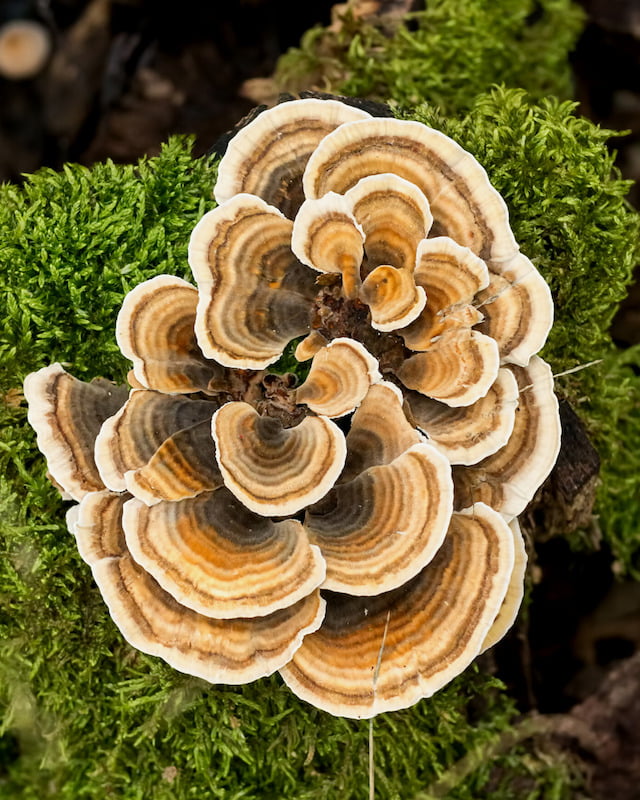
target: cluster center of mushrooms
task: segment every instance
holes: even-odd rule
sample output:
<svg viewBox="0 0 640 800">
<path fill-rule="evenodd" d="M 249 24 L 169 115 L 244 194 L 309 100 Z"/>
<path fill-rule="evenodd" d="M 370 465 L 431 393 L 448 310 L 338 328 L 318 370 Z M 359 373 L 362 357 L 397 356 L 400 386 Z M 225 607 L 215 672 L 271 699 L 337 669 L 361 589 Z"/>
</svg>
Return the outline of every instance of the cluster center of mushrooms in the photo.
<svg viewBox="0 0 640 800">
<path fill-rule="evenodd" d="M 361 718 L 408 706 L 438 690 L 507 632 L 520 606 L 526 557 L 517 519 L 555 463 L 561 432 L 550 367 L 537 356 L 552 324 L 553 305 L 547 284 L 513 239 L 505 204 L 474 157 L 445 135 L 418 122 L 376 117 L 335 100 L 302 99 L 268 109 L 235 134 L 219 166 L 215 206 L 193 228 L 188 257 L 196 285 L 162 274 L 134 288 L 125 298 L 115 327 L 119 348 L 133 364 L 127 390 L 102 379 L 81 383 L 55 364 L 26 377 L 29 416 L 52 479 L 73 504 L 67 522 L 119 629 L 130 644 L 211 683 L 241 684 L 278 671 L 296 695 L 333 714 Z M 285 350 L 308 371 L 301 381 L 277 368 Z"/>
</svg>

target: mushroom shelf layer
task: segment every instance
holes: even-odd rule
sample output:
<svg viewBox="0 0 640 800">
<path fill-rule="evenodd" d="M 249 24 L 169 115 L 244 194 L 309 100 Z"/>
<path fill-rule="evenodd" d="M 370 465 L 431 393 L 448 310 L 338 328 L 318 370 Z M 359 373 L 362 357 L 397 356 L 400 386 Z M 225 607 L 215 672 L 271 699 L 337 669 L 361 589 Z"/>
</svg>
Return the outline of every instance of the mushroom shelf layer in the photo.
<svg viewBox="0 0 640 800">
<path fill-rule="evenodd" d="M 219 165 L 215 207 L 201 218 L 190 237 L 189 260 L 196 286 L 164 274 L 139 285 L 125 298 L 115 328 L 121 352 L 131 360 L 130 391 L 102 380 L 82 384 L 54 363 L 24 381 L 30 420 L 55 483 L 76 503 L 66 518 L 117 625 L 131 645 L 211 682 L 242 683 L 279 671 L 295 694 L 334 714 L 360 718 L 408 706 L 440 689 L 510 628 L 520 604 L 526 556 L 516 519 L 551 470 L 559 449 L 560 425 L 550 369 L 537 355 L 552 325 L 553 305 L 547 283 L 514 241 L 505 204 L 477 161 L 449 137 L 418 122 L 378 119 L 335 100 L 289 101 L 259 115 L 235 135 Z M 269 369 L 294 344 L 296 359 L 311 362 L 304 382 Z"/>
</svg>

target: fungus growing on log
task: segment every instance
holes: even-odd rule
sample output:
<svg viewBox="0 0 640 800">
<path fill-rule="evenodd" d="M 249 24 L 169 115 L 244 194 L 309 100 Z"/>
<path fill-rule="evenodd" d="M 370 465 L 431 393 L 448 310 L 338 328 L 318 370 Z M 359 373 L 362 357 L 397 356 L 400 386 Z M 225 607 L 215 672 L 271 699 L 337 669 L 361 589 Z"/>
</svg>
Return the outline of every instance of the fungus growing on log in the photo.
<svg viewBox="0 0 640 800">
<path fill-rule="evenodd" d="M 204 215 L 192 233 L 188 257 L 196 284 L 161 275 L 136 287 L 125 299 L 117 323 L 117 343 L 133 364 L 130 395 L 103 381 L 84 385 L 55 365 L 26 378 L 29 417 L 55 482 L 78 503 L 66 517 L 116 623 L 129 643 L 211 683 L 242 683 L 279 670 L 294 693 L 330 713 L 359 718 L 406 707 L 438 690 L 504 635 L 515 619 L 522 597 L 526 555 L 517 519 L 554 465 L 561 431 L 550 369 L 536 354 L 546 339 L 554 311 L 548 287 L 532 263 L 517 249 L 505 204 L 476 160 L 449 137 L 420 123 L 374 118 L 337 101 L 289 101 L 259 115 L 233 138 L 220 166 L 215 208 Z M 303 380 L 278 368 L 284 352 L 309 363 Z"/>
</svg>

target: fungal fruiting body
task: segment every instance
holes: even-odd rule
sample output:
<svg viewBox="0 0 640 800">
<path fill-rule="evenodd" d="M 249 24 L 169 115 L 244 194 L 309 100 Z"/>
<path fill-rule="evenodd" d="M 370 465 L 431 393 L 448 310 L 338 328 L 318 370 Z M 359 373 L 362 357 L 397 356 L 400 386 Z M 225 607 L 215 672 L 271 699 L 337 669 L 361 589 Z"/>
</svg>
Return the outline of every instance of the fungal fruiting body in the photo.
<svg viewBox="0 0 640 800">
<path fill-rule="evenodd" d="M 55 364 L 27 377 L 28 412 L 53 480 L 74 501 L 67 522 L 119 629 L 131 644 L 183 671 L 216 683 L 240 684 L 278 671 L 298 696 L 333 714 L 361 718 L 408 706 L 440 689 L 511 627 L 521 600 L 526 557 L 517 519 L 556 461 L 561 427 L 550 368 L 536 354 L 545 342 L 554 314 L 549 289 L 536 268 L 520 251 L 509 226 L 506 205 L 474 158 L 448 137 L 417 122 L 374 117 L 335 100 L 308 99 L 288 102 L 264 112 L 235 136 L 220 163 L 215 195 L 218 205 L 199 221 L 190 237 L 189 260 L 196 285 L 164 274 L 137 286 L 124 300 L 115 331 L 121 352 L 132 361 L 129 393 L 103 380 L 82 384 Z M 274 366 L 285 350 L 311 366 L 302 382 Z"/>
</svg>

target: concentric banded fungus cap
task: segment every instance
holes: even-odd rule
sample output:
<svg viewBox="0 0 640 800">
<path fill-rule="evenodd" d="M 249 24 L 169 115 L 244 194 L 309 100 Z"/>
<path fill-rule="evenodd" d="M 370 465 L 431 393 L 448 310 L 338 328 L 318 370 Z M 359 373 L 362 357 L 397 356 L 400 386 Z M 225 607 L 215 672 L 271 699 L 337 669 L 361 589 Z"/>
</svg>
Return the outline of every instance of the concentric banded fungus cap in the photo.
<svg viewBox="0 0 640 800">
<path fill-rule="evenodd" d="M 413 274 L 417 249 L 431 227 L 433 220 L 427 200 L 415 186 L 395 175 L 381 174 L 362 179 L 343 196 L 330 191 L 319 199 L 308 199 L 303 203 L 294 220 L 291 248 L 302 263 L 317 271 L 342 275 L 343 296 L 352 300 L 358 297 L 369 306 L 372 326 L 377 330 L 388 331 L 406 326 L 420 314 L 426 303 L 425 291 L 416 285 Z"/>
<path fill-rule="evenodd" d="M 502 362 L 527 366 L 531 357 L 541 349 L 553 324 L 553 302 L 549 287 L 533 264 L 521 252 L 505 263 L 489 265 L 500 274 L 491 273 L 490 285 L 478 296 L 480 310 L 485 318 L 478 329 L 495 339 L 498 345 Z"/>
<path fill-rule="evenodd" d="M 507 443 L 513 431 L 519 396 L 518 384 L 511 370 L 503 368 L 485 396 L 468 406 L 453 408 L 413 391 L 407 392 L 405 398 L 408 414 L 415 425 L 427 435 L 434 446 L 446 455 L 452 464 L 472 465 L 493 454 Z"/>
<path fill-rule="evenodd" d="M 262 198 L 292 219 L 302 202 L 301 178 L 309 157 L 323 138 L 338 126 L 348 121 L 370 118 L 367 113 L 336 101 L 310 98 L 293 102 L 283 103 L 259 115 L 257 119 L 236 134 L 219 166 L 214 195 L 220 205 L 238 194 L 246 192 Z"/>
<path fill-rule="evenodd" d="M 286 430 L 277 419 L 259 416 L 249 404 L 233 401 L 221 407 L 213 416 L 212 433 L 216 446 L 216 457 L 227 488 L 250 510 L 265 516 L 284 516 L 291 515 L 324 496 L 335 482 L 343 467 L 346 455 L 346 444 L 342 431 L 326 417 L 307 417 L 296 427 Z"/>
<path fill-rule="evenodd" d="M 263 617 L 223 620 L 206 617 L 180 604 L 131 558 L 122 535 L 121 514 L 129 495 L 101 492 L 88 494 L 79 509 L 73 531 L 78 541 L 80 552 L 89 564 L 112 618 L 127 641 L 142 652 L 161 657 L 175 668 L 213 683 L 242 684 L 270 674 L 288 662 L 306 634 L 317 629 L 324 615 L 324 602 L 316 590 L 289 607 Z"/>
<path fill-rule="evenodd" d="M 424 289 L 429 299 L 428 305 L 416 320 L 400 332 L 407 346 L 414 351 L 429 350 L 433 340 L 461 328 L 469 328 L 481 321 L 483 316 L 473 305 L 475 296 L 489 285 L 489 274 L 486 264 L 465 247 L 461 247 L 446 236 L 422 240 L 416 248 L 416 267 L 414 275 L 416 284 Z"/>
<path fill-rule="evenodd" d="M 447 136 L 418 122 L 384 118 L 363 120 L 344 124 L 325 137 L 309 159 L 303 178 L 304 193 L 307 198 L 318 198 L 329 192 L 344 193 L 364 177 L 382 173 L 393 173 L 416 185 L 428 199 L 438 232 L 446 234 L 459 244 L 468 247 L 483 259 L 504 260 L 516 254 L 518 247 L 508 223 L 508 212 L 503 199 L 491 185 L 484 170 L 473 157 Z"/>
<path fill-rule="evenodd" d="M 327 576 L 322 588 L 357 595 L 374 595 L 400 586 L 412 578 L 431 560 L 442 543 L 451 517 L 453 494 L 449 462 L 427 443 L 421 443 L 413 446 L 389 464 L 371 467 L 352 481 L 338 485 L 318 504 L 310 508 L 305 517 L 305 526 L 311 542 L 319 545 L 327 564 Z"/>
<path fill-rule="evenodd" d="M 517 249 L 504 202 L 474 158 L 448 137 L 417 122 L 377 119 L 332 100 L 284 103 L 258 116 L 232 140 L 222 161 L 215 195 L 220 206 L 205 214 L 192 233 L 188 257 L 197 288 L 175 277 L 158 276 L 136 288 L 125 300 L 117 324 L 118 343 L 133 363 L 129 399 L 107 383 L 81 384 L 55 366 L 26 379 L 29 415 L 55 480 L 78 501 L 66 516 L 118 627 L 131 644 L 209 682 L 242 683 L 279 670 L 296 694 L 330 713 L 358 718 L 405 707 L 435 692 L 507 631 L 521 601 L 526 555 L 516 520 L 556 461 L 560 426 L 550 369 L 538 356 L 552 321 L 551 293 L 533 264 Z"/>
<path fill-rule="evenodd" d="M 382 381 L 371 386 L 363 401 L 352 417 L 350 430 L 346 437 L 347 455 L 344 469 L 339 478 L 340 483 L 352 480 L 371 467 L 389 464 L 414 445 L 421 443 L 424 439 L 415 427 L 409 423 L 403 411 L 403 395 L 399 388 L 390 382 Z"/>
<path fill-rule="evenodd" d="M 327 613 L 320 629 L 306 638 L 287 666 L 280 670 L 285 682 L 301 698 L 324 710 L 337 715 L 358 718 L 371 717 L 379 713 L 408 707 L 423 697 L 428 697 L 462 671 L 478 654 L 504 600 L 514 566 L 513 534 L 500 515 L 481 503 L 453 516 L 447 536 L 433 561 L 413 579 L 400 588 L 375 597 L 357 598 L 348 595 L 327 593 Z"/>
<path fill-rule="evenodd" d="M 75 500 L 81 500 L 87 493 L 105 488 L 94 461 L 94 442 L 102 423 L 119 409 L 126 400 L 127 393 L 125 389 L 104 380 L 85 383 L 76 379 L 65 371 L 58 362 L 27 376 L 24 383 L 24 393 L 29 405 L 28 421 L 37 434 L 38 447 L 46 457 L 48 469 L 55 482 Z"/>
<path fill-rule="evenodd" d="M 470 405 L 484 396 L 496 380 L 500 364 L 498 347 L 495 340 L 474 330 L 462 329 L 452 331 L 436 340 L 428 350 L 417 353 L 405 360 L 396 372 L 397 376 L 407 388 L 413 389 L 453 407 L 466 406 Z"/>
<path fill-rule="evenodd" d="M 360 270 L 364 254 L 364 232 L 352 213 L 352 204 L 340 195 L 330 192 L 320 199 L 305 201 L 296 216 L 292 232 L 291 248 L 301 263 L 320 272 L 338 274 L 342 276 L 343 291 L 346 297 L 354 299 L 360 290 Z"/>
<path fill-rule="evenodd" d="M 133 389 L 127 401 L 118 412 L 104 422 L 95 440 L 95 459 L 104 486 L 114 491 L 124 491 L 127 487 L 127 473 L 146 466 L 161 447 L 174 435 L 192 428 L 202 422 L 210 422 L 213 413 L 219 404 L 151 391 Z"/>
<path fill-rule="evenodd" d="M 390 172 L 363 178 L 344 194 L 353 214 L 365 235 L 365 245 L 367 272 L 382 264 L 412 270 L 415 266 L 417 247 L 425 239 L 433 224 L 433 219 L 427 198 L 415 185 Z"/>
<path fill-rule="evenodd" d="M 305 404 L 314 412 L 333 418 L 342 416 L 353 411 L 361 402 L 371 385 L 381 380 L 376 359 L 357 341 L 347 338 L 337 338 L 314 356 L 310 371 L 305 381 L 296 391 L 296 402 Z"/>
<path fill-rule="evenodd" d="M 193 229 L 189 246 L 189 262 L 200 293 L 195 325 L 195 331 L 199 346 L 207 357 L 229 367 L 244 369 L 263 369 L 278 358 L 290 340 L 309 331 L 310 300 L 315 294 L 313 273 L 301 266 L 290 249 L 292 223 L 277 210 L 256 197 L 242 193 L 206 214 Z"/>
<path fill-rule="evenodd" d="M 291 605 L 308 595 L 324 581 L 325 564 L 318 548 L 310 546 L 301 522 L 291 519 L 274 523 L 249 511 L 224 488 L 179 502 L 162 502 L 150 508 L 137 500 L 129 500 L 124 507 L 123 524 L 128 548 L 135 560 L 155 578 L 159 584 L 182 604 L 202 614 L 218 619 L 263 616 Z"/>
<path fill-rule="evenodd" d="M 153 505 L 162 500 L 176 501 L 196 496 L 204 492 L 215 489 L 223 485 L 222 476 L 215 460 L 215 448 L 211 435 L 210 416 L 204 421 L 178 431 L 163 442 L 147 462 L 136 469 L 124 472 L 125 486 L 130 493 L 148 505 Z"/>
<path fill-rule="evenodd" d="M 494 453 L 473 466 L 454 469 L 454 481 L 456 489 L 456 506 L 460 507 L 479 502 L 488 503 L 509 521 L 520 514 L 531 500 L 535 492 L 549 474 L 558 456 L 561 432 L 557 398 L 553 391 L 553 379 L 550 368 L 541 358 L 533 357 L 527 368 L 511 366 L 518 384 L 519 396 L 513 431 L 506 444 Z"/>
<path fill-rule="evenodd" d="M 118 316 L 116 331 L 117 342 L 123 354 L 133 362 L 133 376 L 141 386 L 169 393 L 186 393 L 209 389 L 217 382 L 222 380 L 224 371 L 220 365 L 204 357 L 198 347 L 194 332 L 198 294 L 196 288 L 176 276 L 160 275 L 137 286 L 126 296 Z"/>
</svg>

